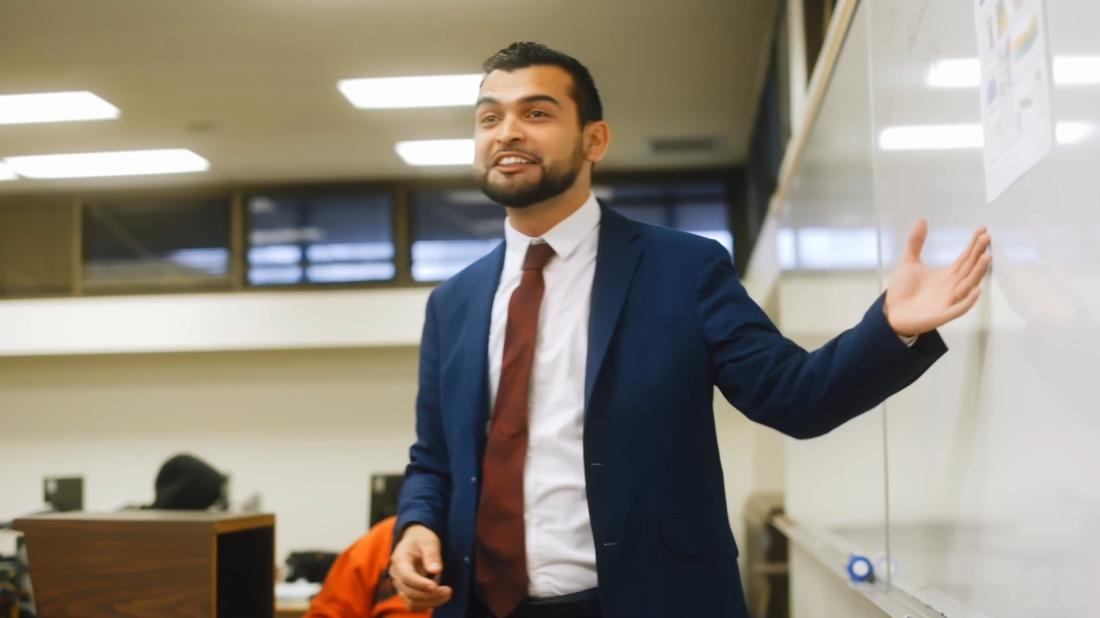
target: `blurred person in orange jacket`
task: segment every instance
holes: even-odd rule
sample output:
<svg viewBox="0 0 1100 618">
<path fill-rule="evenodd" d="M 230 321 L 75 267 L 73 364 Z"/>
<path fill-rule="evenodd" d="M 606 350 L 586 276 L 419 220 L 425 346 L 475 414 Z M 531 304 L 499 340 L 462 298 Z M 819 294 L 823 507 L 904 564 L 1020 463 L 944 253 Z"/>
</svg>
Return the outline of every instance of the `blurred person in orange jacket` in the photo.
<svg viewBox="0 0 1100 618">
<path fill-rule="evenodd" d="M 313 599 L 305 618 L 428 618 L 432 612 L 413 612 L 398 595 L 388 572 L 396 516 L 392 516 L 382 520 L 338 557 L 326 577 L 322 590 Z"/>
</svg>

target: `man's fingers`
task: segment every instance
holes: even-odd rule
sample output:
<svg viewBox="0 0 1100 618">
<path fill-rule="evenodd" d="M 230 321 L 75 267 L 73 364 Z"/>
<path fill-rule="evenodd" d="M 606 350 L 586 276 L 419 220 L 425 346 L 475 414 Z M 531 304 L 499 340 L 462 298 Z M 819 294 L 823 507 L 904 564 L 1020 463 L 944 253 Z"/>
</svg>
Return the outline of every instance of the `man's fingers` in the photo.
<svg viewBox="0 0 1100 618">
<path fill-rule="evenodd" d="M 409 590 L 403 593 L 407 600 L 413 603 L 422 604 L 433 606 L 441 604 L 449 600 L 452 594 L 452 588 L 448 586 L 440 586 L 430 592 L 415 590 Z"/>
<path fill-rule="evenodd" d="M 425 573 L 429 575 L 439 575 L 442 571 L 442 562 L 440 556 L 438 541 L 425 539 L 419 543 L 420 557 L 420 561 Z"/>
<path fill-rule="evenodd" d="M 975 261 L 985 250 L 988 245 L 989 238 L 985 226 L 976 229 L 965 251 L 962 252 L 954 265 L 952 271 L 957 273 L 961 272 L 964 273 L 968 272 L 968 266 L 972 266 Z"/>
<path fill-rule="evenodd" d="M 403 551 L 400 555 L 394 554 L 391 571 L 395 585 L 403 592 L 412 590 L 424 592 L 438 590 L 438 585 L 435 580 L 425 576 L 418 567 L 419 558 Z"/>
<path fill-rule="evenodd" d="M 453 593 L 451 587 L 440 587 L 432 594 L 411 591 L 401 593 L 401 597 L 412 611 L 423 611 L 437 607 L 449 601 Z"/>
<path fill-rule="evenodd" d="M 969 273 L 975 266 L 981 258 L 985 254 L 989 244 L 989 237 L 984 232 L 979 234 L 975 237 L 972 249 L 961 271 L 963 273 Z"/>
<path fill-rule="evenodd" d="M 956 273 L 960 272 L 965 264 L 972 254 L 979 238 L 984 228 L 979 228 L 972 235 L 970 240 L 965 248 L 957 257 L 951 267 L 951 272 Z"/>
<path fill-rule="evenodd" d="M 403 593 L 400 593 L 399 596 L 408 609 L 413 612 L 424 612 L 432 609 L 431 606 L 418 601 L 413 600 Z"/>
<path fill-rule="evenodd" d="M 966 295 L 973 288 L 979 285 L 981 280 L 987 271 L 992 258 L 987 254 L 982 254 L 978 259 L 970 271 L 963 274 L 962 280 L 957 283 L 954 292 L 954 298 L 960 299 Z"/>
<path fill-rule="evenodd" d="M 447 586 L 440 586 L 434 579 L 425 576 L 421 557 L 410 552 L 403 552 L 400 558 L 395 557 L 392 570 L 394 584 L 401 596 L 413 611 L 422 611 L 436 607 L 450 600 L 453 593 L 452 587 Z"/>
<path fill-rule="evenodd" d="M 408 592 L 429 593 L 435 593 L 440 587 L 435 580 L 427 577 L 419 573 L 413 568 L 400 570 L 397 577 L 393 578 L 395 583 L 399 588 Z"/>
<path fill-rule="evenodd" d="M 947 310 L 943 324 L 960 317 L 971 309 L 980 297 L 981 287 L 974 287 L 969 292 L 962 300 L 950 306 Z"/>
<path fill-rule="evenodd" d="M 426 528 L 414 524 L 406 530 L 392 556 L 391 573 L 396 590 L 413 610 L 429 609 L 447 602 L 453 593 L 449 586 L 440 586 L 438 582 L 442 574 L 443 566 L 440 557 L 440 545 L 438 537 Z"/>
<path fill-rule="evenodd" d="M 917 222 L 910 234 L 907 245 L 904 258 L 907 261 L 919 261 L 921 252 L 927 235 L 927 221 L 921 217 Z"/>
</svg>

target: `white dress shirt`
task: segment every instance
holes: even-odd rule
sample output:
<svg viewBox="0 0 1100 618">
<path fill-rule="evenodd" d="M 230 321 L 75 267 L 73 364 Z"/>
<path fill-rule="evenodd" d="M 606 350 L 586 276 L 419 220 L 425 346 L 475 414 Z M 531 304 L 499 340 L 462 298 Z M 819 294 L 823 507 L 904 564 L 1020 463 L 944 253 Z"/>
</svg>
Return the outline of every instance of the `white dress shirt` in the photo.
<svg viewBox="0 0 1100 618">
<path fill-rule="evenodd" d="M 499 286 L 494 297 L 488 343 L 490 404 L 494 405 L 499 385 L 509 300 L 521 280 L 521 267 L 529 243 L 546 241 L 556 253 L 544 269 L 545 290 L 540 310 L 538 332 L 529 393 L 529 440 L 524 471 L 524 506 L 529 595 L 533 597 L 559 596 L 597 587 L 596 559 L 585 488 L 583 457 L 584 397 L 589 317 L 601 214 L 596 198 L 591 193 L 584 205 L 537 240 L 520 233 L 507 221 L 505 227 L 506 251 Z"/>
</svg>

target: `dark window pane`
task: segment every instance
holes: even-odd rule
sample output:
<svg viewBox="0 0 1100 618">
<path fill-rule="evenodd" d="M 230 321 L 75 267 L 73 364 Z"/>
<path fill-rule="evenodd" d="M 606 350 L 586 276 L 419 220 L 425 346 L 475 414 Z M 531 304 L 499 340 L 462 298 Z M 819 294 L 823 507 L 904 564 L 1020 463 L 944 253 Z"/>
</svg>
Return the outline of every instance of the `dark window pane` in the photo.
<svg viewBox="0 0 1100 618">
<path fill-rule="evenodd" d="M 594 187 L 594 193 L 607 205 L 626 216 L 643 222 L 678 229 L 716 240 L 722 244 L 732 255 L 733 241 L 729 219 L 729 193 L 727 185 L 721 182 L 671 182 L 659 183 L 599 184 Z"/>
<path fill-rule="evenodd" d="M 230 282 L 230 203 L 228 197 L 221 198 L 142 201 L 99 201 L 86 204 L 83 210 L 83 274 L 85 289 L 183 288 L 228 286 Z"/>
<path fill-rule="evenodd" d="M 442 281 L 452 276 L 493 249 L 503 238 L 505 212 L 503 207 L 491 201 L 477 189 L 444 191 L 428 190 L 414 192 L 412 201 L 414 218 L 412 252 L 412 273 L 414 281 Z"/>
<path fill-rule="evenodd" d="M 413 196 L 414 221 L 412 252 L 413 279 L 417 281 L 444 281 L 490 251 L 502 240 L 505 215 L 503 207 L 491 201 L 476 189 L 444 191 L 418 191 Z M 732 254 L 733 242 L 729 220 L 729 192 L 726 184 L 721 182 L 672 182 L 668 183 L 636 183 L 602 184 L 594 187 L 594 192 L 607 205 L 631 218 L 648 223 L 679 229 L 717 240 Z"/>
<path fill-rule="evenodd" d="M 381 193 L 343 193 L 339 194 L 254 196 L 247 201 L 250 234 L 247 258 L 249 283 L 255 286 L 367 282 L 392 280 L 395 275 L 392 204 L 389 195 Z"/>
</svg>

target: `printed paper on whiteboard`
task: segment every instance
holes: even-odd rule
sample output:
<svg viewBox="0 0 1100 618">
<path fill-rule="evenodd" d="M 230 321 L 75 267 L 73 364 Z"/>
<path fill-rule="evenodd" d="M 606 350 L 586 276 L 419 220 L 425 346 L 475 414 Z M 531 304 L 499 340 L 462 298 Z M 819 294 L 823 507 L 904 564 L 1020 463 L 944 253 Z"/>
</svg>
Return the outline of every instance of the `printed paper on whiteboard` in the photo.
<svg viewBox="0 0 1100 618">
<path fill-rule="evenodd" d="M 1051 108 L 1051 76 L 1047 50 L 1042 0 L 975 0 L 979 55 L 981 67 L 981 105 L 984 140 L 984 155 L 987 201 L 992 202 L 1009 186 L 1049 153 L 1054 143 L 1054 129 Z"/>
</svg>

